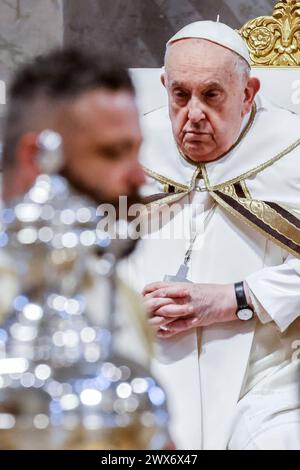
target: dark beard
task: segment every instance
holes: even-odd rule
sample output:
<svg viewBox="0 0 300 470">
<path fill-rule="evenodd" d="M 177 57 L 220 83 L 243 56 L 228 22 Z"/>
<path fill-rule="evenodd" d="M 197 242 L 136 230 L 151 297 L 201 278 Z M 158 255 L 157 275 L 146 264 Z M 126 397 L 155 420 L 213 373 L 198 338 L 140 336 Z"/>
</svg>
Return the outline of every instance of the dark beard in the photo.
<svg viewBox="0 0 300 470">
<path fill-rule="evenodd" d="M 98 189 L 87 186 L 76 178 L 65 168 L 60 173 L 63 177 L 67 179 L 69 183 L 76 192 L 90 199 L 98 206 L 104 204 L 108 204 L 113 206 L 115 210 L 117 220 L 120 220 L 120 216 L 127 222 L 130 223 L 135 217 L 128 215 L 128 211 L 131 205 L 136 204 L 142 204 L 143 201 L 137 190 L 132 191 L 129 195 L 123 195 L 127 197 L 127 214 L 122 211 L 121 215 L 120 210 L 119 199 L 109 198 L 101 193 Z M 97 250 L 97 254 L 101 256 L 105 253 L 113 253 L 116 257 L 118 259 L 129 256 L 134 250 L 139 239 L 133 239 L 129 238 L 123 239 L 117 239 L 111 243 L 110 247 L 102 249 L 100 246 Z"/>
<path fill-rule="evenodd" d="M 134 204 L 142 204 L 143 200 L 140 195 L 137 189 L 135 189 L 130 192 L 130 194 L 120 194 L 118 198 L 110 198 L 105 195 L 97 188 L 90 187 L 81 181 L 79 181 L 66 167 L 59 173 L 68 180 L 72 187 L 79 193 L 92 199 L 94 203 L 98 205 L 103 204 L 108 204 L 113 206 L 116 212 L 117 219 L 119 219 L 121 215 L 123 219 L 129 222 L 135 218 L 128 215 L 128 210 L 127 214 L 120 214 L 119 197 L 123 196 L 127 197 L 127 209 Z"/>
</svg>

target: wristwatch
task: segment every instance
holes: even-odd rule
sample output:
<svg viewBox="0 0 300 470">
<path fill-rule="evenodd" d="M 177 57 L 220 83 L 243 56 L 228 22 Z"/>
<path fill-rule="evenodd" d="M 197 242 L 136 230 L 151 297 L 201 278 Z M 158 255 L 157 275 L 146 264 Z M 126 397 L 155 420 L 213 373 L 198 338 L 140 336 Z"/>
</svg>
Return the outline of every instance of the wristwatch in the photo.
<svg viewBox="0 0 300 470">
<path fill-rule="evenodd" d="M 238 308 L 237 309 L 236 314 L 239 319 L 243 321 L 251 320 L 253 318 L 254 314 L 253 308 L 248 304 L 244 288 L 244 283 L 242 282 L 238 282 L 234 284 L 235 292 L 237 303 Z"/>
</svg>

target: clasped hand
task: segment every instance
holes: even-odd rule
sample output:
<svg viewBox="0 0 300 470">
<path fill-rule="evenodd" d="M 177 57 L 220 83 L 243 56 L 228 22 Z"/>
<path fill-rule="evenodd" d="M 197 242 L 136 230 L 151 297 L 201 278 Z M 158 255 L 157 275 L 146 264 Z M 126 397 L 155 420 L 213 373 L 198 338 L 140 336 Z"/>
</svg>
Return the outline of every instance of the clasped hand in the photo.
<svg viewBox="0 0 300 470">
<path fill-rule="evenodd" d="M 237 306 L 233 284 L 228 284 L 224 285 L 218 284 L 176 283 L 155 282 L 146 286 L 143 291 L 144 300 L 146 309 L 149 315 L 149 324 L 154 330 L 158 337 L 165 338 L 171 337 L 182 332 L 198 327 L 207 326 L 212 324 L 237 320 L 236 314 Z"/>
</svg>

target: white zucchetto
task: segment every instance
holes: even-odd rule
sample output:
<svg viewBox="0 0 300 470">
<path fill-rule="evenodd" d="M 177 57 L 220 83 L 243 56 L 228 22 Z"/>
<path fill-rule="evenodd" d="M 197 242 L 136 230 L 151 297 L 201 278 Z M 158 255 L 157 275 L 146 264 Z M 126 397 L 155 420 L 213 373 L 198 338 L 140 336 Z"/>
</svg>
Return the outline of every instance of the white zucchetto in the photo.
<svg viewBox="0 0 300 470">
<path fill-rule="evenodd" d="M 212 42 L 231 50 L 239 55 L 246 60 L 250 67 L 251 63 L 248 49 L 246 44 L 238 33 L 230 27 L 220 22 L 208 21 L 198 21 L 187 25 L 179 31 L 167 42 L 167 46 L 170 44 L 182 39 L 195 38 L 204 39 Z"/>
</svg>

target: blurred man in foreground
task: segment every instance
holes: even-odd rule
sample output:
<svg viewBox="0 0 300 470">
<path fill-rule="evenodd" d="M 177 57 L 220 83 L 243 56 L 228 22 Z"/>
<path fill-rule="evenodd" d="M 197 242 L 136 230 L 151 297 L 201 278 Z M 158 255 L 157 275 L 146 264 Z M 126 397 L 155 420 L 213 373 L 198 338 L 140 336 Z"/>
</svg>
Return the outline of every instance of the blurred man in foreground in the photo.
<svg viewBox="0 0 300 470">
<path fill-rule="evenodd" d="M 38 172 L 35 156 L 37 149 L 36 139 L 39 133 L 46 128 L 55 130 L 63 136 L 66 163 L 64 171 L 74 186 L 92 196 L 98 203 L 116 201 L 120 195 L 135 197 L 138 188 L 144 181 L 143 171 L 138 161 L 138 154 L 142 139 L 134 96 L 134 89 L 128 73 L 118 65 L 112 58 L 96 56 L 70 49 L 62 51 L 55 51 L 46 56 L 41 57 L 19 70 L 11 86 L 3 153 L 3 170 L 4 174 L 3 195 L 6 201 L 24 192 L 32 183 Z"/>
<path fill-rule="evenodd" d="M 60 134 L 63 140 L 65 165 L 62 172 L 75 189 L 91 197 L 97 204 L 109 203 L 117 207 L 119 196 L 126 196 L 128 205 L 138 199 L 138 188 L 144 181 L 143 171 L 137 159 L 142 139 L 140 129 L 133 85 L 127 71 L 123 68 L 111 57 L 94 55 L 74 49 L 54 51 L 23 66 L 17 73 L 10 87 L 9 100 L 3 149 L 3 198 L 6 204 L 26 192 L 32 185 L 39 172 L 38 161 L 38 135 L 45 129 L 50 129 Z M 11 299 L 16 291 L 16 287 L 11 269 L 3 259 L 1 269 L 2 281 L 7 280 L 5 292 L 1 292 L 0 315 L 6 313 Z M 134 358 L 138 355 L 142 362 L 146 362 L 148 353 L 144 347 L 145 343 L 139 332 L 132 341 L 125 341 L 126 354 L 130 356 L 129 343 L 133 345 L 132 353 Z M 101 315 L 99 281 L 90 288 L 89 304 L 94 316 Z M 130 321 L 125 329 L 133 331 Z M 126 302 L 122 302 L 122 310 L 126 309 Z M 133 302 L 138 309 L 138 303 L 135 298 Z"/>
</svg>

